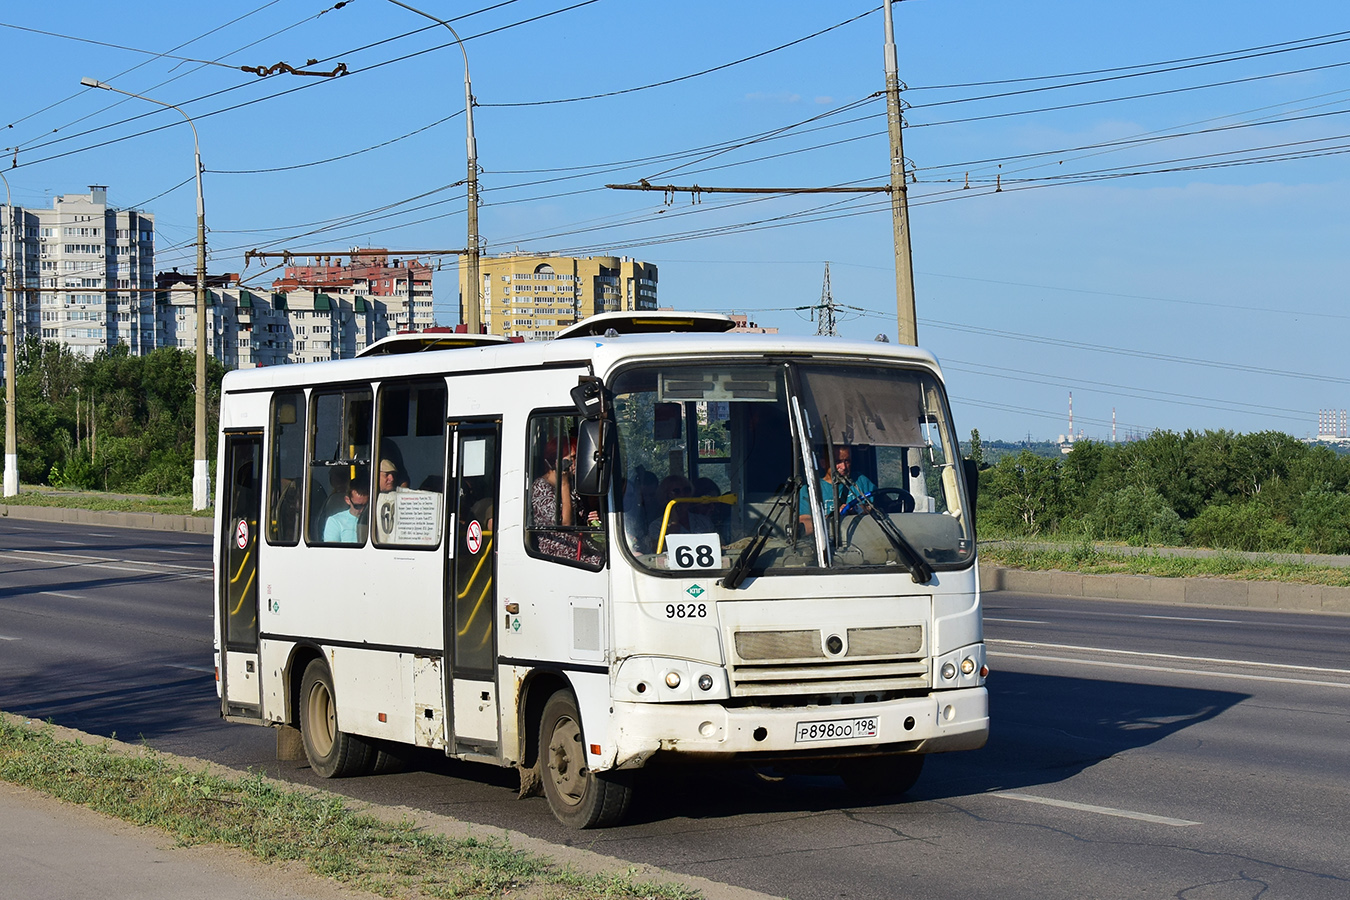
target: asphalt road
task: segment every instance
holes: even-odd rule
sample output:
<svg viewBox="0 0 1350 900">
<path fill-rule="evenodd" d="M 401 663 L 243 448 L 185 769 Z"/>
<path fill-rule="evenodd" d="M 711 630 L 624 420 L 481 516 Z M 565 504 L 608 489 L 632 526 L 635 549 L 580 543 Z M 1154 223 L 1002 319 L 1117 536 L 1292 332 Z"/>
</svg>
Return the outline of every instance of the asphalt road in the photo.
<svg viewBox="0 0 1350 900">
<path fill-rule="evenodd" d="M 986 603 L 993 735 L 981 751 L 932 757 L 917 788 L 900 804 L 862 801 L 829 778 L 770 779 L 744 769 L 652 772 L 642 782 L 630 825 L 601 832 L 570 833 L 555 823 L 542 799 L 516 800 L 514 773 L 423 755 L 403 774 L 322 783 L 301 763 L 275 761 L 270 731 L 219 721 L 211 673 L 209 540 L 199 536 L 0 520 L 0 709 L 246 768 L 384 803 L 405 804 L 793 898 L 1181 898 L 1185 900 L 1345 898 L 1350 887 L 1350 616 L 1217 610 L 995 594 Z"/>
</svg>

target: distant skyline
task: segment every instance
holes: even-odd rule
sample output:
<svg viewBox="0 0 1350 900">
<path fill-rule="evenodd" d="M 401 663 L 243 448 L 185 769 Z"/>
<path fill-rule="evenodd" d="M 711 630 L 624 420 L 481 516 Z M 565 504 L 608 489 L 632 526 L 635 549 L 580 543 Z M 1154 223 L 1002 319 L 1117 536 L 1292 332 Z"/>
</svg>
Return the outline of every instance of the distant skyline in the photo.
<svg viewBox="0 0 1350 900">
<path fill-rule="evenodd" d="M 1225 429 L 1315 434 L 1318 409 L 1350 407 L 1350 373 L 1346 369 L 1350 120 L 1350 7 L 1330 2 L 1137 2 L 1130 4 L 909 0 L 894 5 L 906 123 L 920 344 L 942 361 L 962 437 L 1051 440 L 1067 431 L 1067 394 L 1084 435 L 1108 440 L 1113 406 L 1120 431 Z M 877 2 L 624 3 L 619 0 L 416 1 L 413 5 L 454 21 L 472 69 L 486 252 L 623 253 L 658 265 L 663 306 L 740 312 L 791 335 L 816 331 L 804 310 L 819 301 L 826 260 L 844 337 L 896 332 L 890 214 L 884 195 L 806 197 L 674 196 L 605 190 L 612 181 L 766 187 L 886 183 L 881 14 Z M 192 135 L 176 112 L 78 85 L 84 75 L 185 108 L 200 132 L 212 272 L 242 271 L 251 284 L 267 283 L 280 272 L 242 262 L 245 249 L 455 249 L 465 245 L 463 59 L 446 30 L 384 0 L 251 0 L 222 9 L 149 1 L 122 7 L 80 0 L 57 7 L 29 4 L 0 12 L 10 86 L 0 110 L 0 155 L 17 204 L 49 207 L 53 196 L 108 184 L 110 203 L 156 214 L 158 268 L 193 270 Z M 457 318 L 454 256 L 436 278 L 440 322 Z M 282 61 L 298 69 L 351 72 L 341 78 L 243 73 Z"/>
</svg>

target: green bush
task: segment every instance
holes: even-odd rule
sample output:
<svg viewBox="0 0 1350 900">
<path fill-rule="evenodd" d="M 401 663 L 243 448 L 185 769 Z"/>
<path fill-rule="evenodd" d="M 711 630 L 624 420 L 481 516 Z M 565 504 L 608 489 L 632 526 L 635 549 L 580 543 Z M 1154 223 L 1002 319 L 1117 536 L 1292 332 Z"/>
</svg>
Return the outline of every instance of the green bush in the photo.
<svg viewBox="0 0 1350 900">
<path fill-rule="evenodd" d="M 1250 500 L 1246 502 L 1206 507 L 1187 526 L 1188 543 L 1200 546 L 1258 552 L 1295 552 L 1300 549 L 1298 536 L 1294 529 L 1277 519 L 1267 505 L 1257 500 Z"/>
<path fill-rule="evenodd" d="M 1174 545 L 1180 543 L 1184 536 L 1183 522 L 1178 514 L 1155 489 L 1132 485 L 1101 496 L 1084 523 L 1088 534 L 1101 539 L 1123 541 L 1135 545 Z"/>
<path fill-rule="evenodd" d="M 1313 553 L 1340 554 L 1350 552 L 1350 494 L 1322 487 L 1305 494 L 1294 514 L 1294 521 L 1302 548 Z"/>
</svg>

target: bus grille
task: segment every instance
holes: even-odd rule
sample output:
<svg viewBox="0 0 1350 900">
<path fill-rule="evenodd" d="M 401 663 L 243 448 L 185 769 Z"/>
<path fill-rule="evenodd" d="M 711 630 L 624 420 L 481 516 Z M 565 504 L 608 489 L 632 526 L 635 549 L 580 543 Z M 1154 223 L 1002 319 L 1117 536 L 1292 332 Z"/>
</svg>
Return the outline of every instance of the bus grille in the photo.
<svg viewBox="0 0 1350 900">
<path fill-rule="evenodd" d="M 922 625 L 847 628 L 845 647 L 836 655 L 826 651 L 827 635 L 816 629 L 764 631 L 741 631 L 734 634 L 735 659 L 731 667 L 732 696 L 747 696 L 922 689 L 932 685 Z"/>
</svg>

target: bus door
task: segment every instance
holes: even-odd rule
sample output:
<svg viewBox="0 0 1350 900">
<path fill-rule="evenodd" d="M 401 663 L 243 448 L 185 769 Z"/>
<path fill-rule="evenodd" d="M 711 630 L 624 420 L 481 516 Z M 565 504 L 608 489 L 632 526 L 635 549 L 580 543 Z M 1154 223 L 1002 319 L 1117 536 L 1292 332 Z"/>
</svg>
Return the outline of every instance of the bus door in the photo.
<svg viewBox="0 0 1350 900">
<path fill-rule="evenodd" d="M 224 469 L 218 502 L 225 506 L 222 515 L 220 591 L 218 615 L 222 625 L 221 681 L 222 715 L 255 719 L 260 718 L 260 690 L 258 582 L 259 515 L 262 491 L 262 432 L 231 432 L 224 435 Z"/>
<path fill-rule="evenodd" d="M 450 706 L 448 752 L 458 754 L 497 756 L 500 738 L 496 680 L 496 602 L 497 549 L 495 529 L 500 467 L 500 420 L 450 422 L 452 438 L 451 492 L 447 491 L 447 508 L 451 517 L 447 531 L 451 535 L 447 581 L 446 644 L 450 657 L 447 691 Z"/>
</svg>

